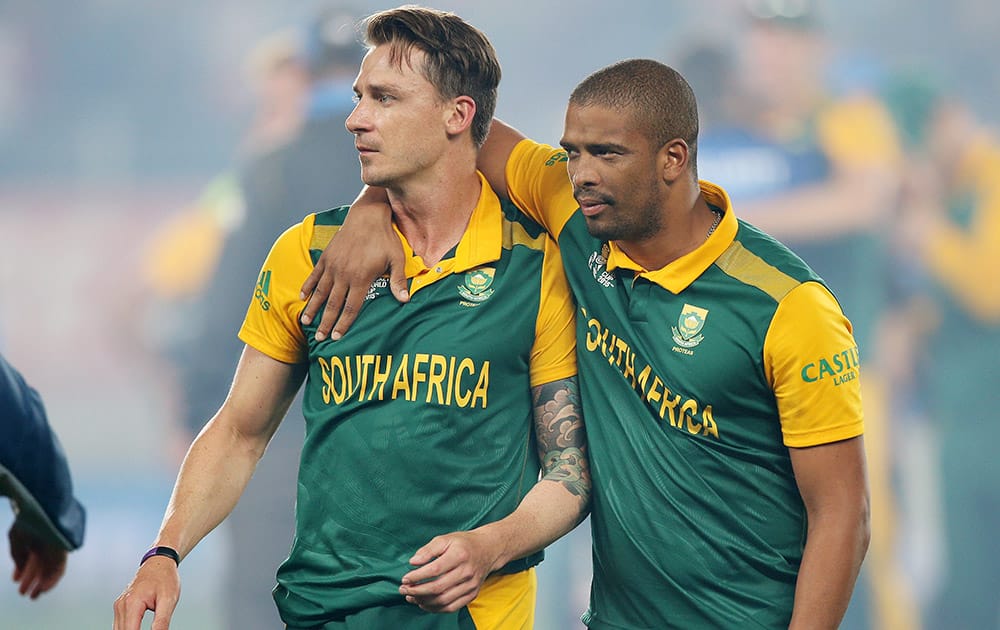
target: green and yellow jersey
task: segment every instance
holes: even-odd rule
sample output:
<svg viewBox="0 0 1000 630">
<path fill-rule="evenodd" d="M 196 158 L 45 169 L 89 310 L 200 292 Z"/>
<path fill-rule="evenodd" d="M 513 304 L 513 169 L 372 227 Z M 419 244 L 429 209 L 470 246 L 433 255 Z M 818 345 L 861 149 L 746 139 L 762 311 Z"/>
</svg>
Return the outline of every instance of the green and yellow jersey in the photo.
<svg viewBox="0 0 1000 630">
<path fill-rule="evenodd" d="M 570 286 L 577 301 L 577 335 L 580 391 L 587 420 L 593 487 L 591 520 L 594 545 L 594 579 L 586 624 L 595 629 L 781 627 L 789 622 L 806 529 L 806 515 L 790 463 L 789 450 L 851 438 L 863 433 L 857 349 L 848 320 L 826 286 L 803 262 L 780 243 L 736 218 L 724 190 L 702 181 L 707 203 L 726 213 L 718 228 L 702 246 L 659 270 L 644 270 L 613 244 L 591 237 L 571 191 L 562 151 L 526 140 L 519 144 L 507 164 L 508 191 L 516 204 L 542 223 L 558 241 Z"/>
<path fill-rule="evenodd" d="M 282 619 L 292 627 L 314 627 L 334 623 L 367 609 L 396 607 L 407 614 L 419 609 L 405 602 L 397 591 L 412 554 L 436 535 L 474 528 L 509 515 L 538 480 L 531 387 L 575 375 L 574 308 L 554 241 L 510 203 L 501 203 L 486 183 L 461 242 L 437 264 L 426 266 L 403 239 L 411 301 L 400 305 L 391 295 L 385 277 L 374 282 L 353 330 L 337 342 L 314 340 L 315 325 L 301 327 L 299 287 L 346 216 L 347 207 L 312 215 L 280 236 L 265 262 L 239 338 L 278 361 L 309 364 L 303 404 L 306 431 L 299 473 L 295 539 L 288 559 L 280 566 L 275 597 Z M 478 628 L 492 627 L 484 597 L 509 602 L 512 592 L 534 596 L 534 576 L 524 571 L 542 559 L 537 555 L 514 562 L 502 571 L 517 582 L 516 586 L 494 580 L 468 611 Z"/>
</svg>

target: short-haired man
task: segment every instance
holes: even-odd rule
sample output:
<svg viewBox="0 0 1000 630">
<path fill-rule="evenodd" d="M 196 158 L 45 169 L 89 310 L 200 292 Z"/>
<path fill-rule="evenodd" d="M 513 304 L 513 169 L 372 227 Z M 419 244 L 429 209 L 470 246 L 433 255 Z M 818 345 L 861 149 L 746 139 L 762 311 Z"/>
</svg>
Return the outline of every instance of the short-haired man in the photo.
<svg viewBox="0 0 1000 630">
<path fill-rule="evenodd" d="M 570 96 L 561 150 L 535 143 L 496 120 L 479 164 L 492 185 L 542 222 L 560 245 L 566 273 L 578 305 L 578 358 L 593 480 L 592 522 L 594 569 L 590 608 L 583 619 L 591 629 L 784 627 L 836 629 L 845 611 L 869 540 L 869 514 L 857 350 L 849 322 L 824 282 L 787 248 L 737 217 L 723 188 L 697 180 L 696 156 L 698 120 L 695 96 L 681 74 L 654 60 L 634 59 L 613 64 L 587 77 Z M 310 318 L 326 296 L 317 294 L 304 316 Z M 304 289 L 312 288 L 324 266 L 320 263 Z M 333 316 L 320 323 L 328 332 Z M 383 212 L 357 213 L 378 218 Z"/>
<path fill-rule="evenodd" d="M 316 340 L 313 326 L 301 326 L 299 287 L 346 214 L 346 207 L 309 216 L 278 239 L 265 262 L 240 336 L 247 344 L 227 401 L 194 442 L 182 466 L 160 533 L 133 581 L 115 603 L 115 629 L 137 630 L 147 608 L 155 611 L 157 630 L 166 628 L 179 593 L 178 563 L 233 507 L 297 388 L 308 371 L 304 404 L 306 433 L 299 473 L 296 536 L 288 559 L 280 567 L 274 597 L 287 628 L 337 630 L 384 628 L 451 630 L 531 628 L 534 611 L 536 564 L 544 547 L 576 525 L 586 513 L 589 491 L 582 422 L 576 401 L 573 305 L 554 243 L 513 205 L 498 199 L 474 166 L 494 109 L 500 67 L 486 36 L 451 13 L 409 6 L 370 15 L 366 23 L 367 53 L 354 86 L 358 104 L 346 121 L 360 155 L 362 180 L 388 190 L 396 230 L 408 256 L 406 271 L 411 301 L 402 309 L 379 282 L 373 285 L 362 315 L 367 332 L 339 342 Z M 406 585 L 436 584 L 445 599 L 423 601 L 423 608 L 406 603 Z"/>
</svg>

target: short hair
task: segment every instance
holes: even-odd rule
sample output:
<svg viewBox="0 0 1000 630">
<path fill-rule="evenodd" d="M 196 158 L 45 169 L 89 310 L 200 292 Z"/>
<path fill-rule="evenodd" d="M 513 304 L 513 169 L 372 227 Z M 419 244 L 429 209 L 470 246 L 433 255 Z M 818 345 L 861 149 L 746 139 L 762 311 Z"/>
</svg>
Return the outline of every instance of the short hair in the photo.
<svg viewBox="0 0 1000 630">
<path fill-rule="evenodd" d="M 573 91 L 569 100 L 570 104 L 580 106 L 596 105 L 608 107 L 629 113 L 634 121 L 645 133 L 654 146 L 659 147 L 676 138 L 684 139 L 689 148 L 689 159 L 693 172 L 696 172 L 696 156 L 699 127 L 697 104 L 692 88 L 679 72 L 664 64 L 651 59 L 629 59 L 612 64 L 589 75 Z"/>
<path fill-rule="evenodd" d="M 411 5 L 374 13 L 366 19 L 365 43 L 370 47 L 386 44 L 391 45 L 390 61 L 401 65 L 414 48 L 426 53 L 426 63 L 423 70 L 424 77 L 447 99 L 463 95 L 471 97 L 477 105 L 471 129 L 475 147 L 481 147 L 488 134 L 496 105 L 501 69 L 493 46 L 484 34 L 454 13 Z"/>
</svg>

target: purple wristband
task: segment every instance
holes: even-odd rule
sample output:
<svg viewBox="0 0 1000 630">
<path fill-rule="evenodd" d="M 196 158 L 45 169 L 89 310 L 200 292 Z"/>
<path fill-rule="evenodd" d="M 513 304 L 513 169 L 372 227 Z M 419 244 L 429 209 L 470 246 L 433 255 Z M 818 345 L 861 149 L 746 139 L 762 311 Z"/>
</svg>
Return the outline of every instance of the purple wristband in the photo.
<svg viewBox="0 0 1000 630">
<path fill-rule="evenodd" d="M 177 551 L 170 547 L 164 546 L 154 546 L 144 554 L 139 564 L 140 566 L 149 559 L 155 556 L 165 556 L 171 558 L 179 567 L 180 557 Z"/>
</svg>

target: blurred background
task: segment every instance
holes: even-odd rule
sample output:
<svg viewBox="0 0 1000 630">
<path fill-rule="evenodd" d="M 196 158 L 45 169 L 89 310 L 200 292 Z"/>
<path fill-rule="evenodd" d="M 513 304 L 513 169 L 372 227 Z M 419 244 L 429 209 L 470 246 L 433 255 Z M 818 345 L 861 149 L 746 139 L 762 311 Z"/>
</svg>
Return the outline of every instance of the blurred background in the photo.
<svg viewBox="0 0 1000 630">
<path fill-rule="evenodd" d="M 590 71 L 625 57 L 653 57 L 675 66 L 692 82 L 702 110 L 699 175 L 729 188 L 738 214 L 790 244 L 830 283 L 852 321 L 862 354 L 874 520 L 873 542 L 844 627 L 853 629 L 1000 628 L 1000 469 L 993 449 L 1000 435 L 1000 281 L 1000 148 L 998 138 L 1000 4 L 969 0 L 827 0 L 578 0 L 485 2 L 442 0 L 431 6 L 455 11 L 490 35 L 504 68 L 497 114 L 537 139 L 557 144 L 568 92 Z M 40 392 L 70 461 L 78 495 L 88 510 L 88 535 L 58 588 L 33 602 L 17 597 L 13 583 L 0 590 L 2 628 L 109 628 L 112 606 L 156 532 L 181 456 L 200 425 L 222 401 L 238 350 L 234 334 L 252 294 L 257 269 L 274 237 L 306 213 L 349 202 L 360 185 L 350 137 L 343 127 L 356 60 L 339 24 L 396 4 L 355 0 L 349 12 L 328 12 L 321 1 L 225 0 L 134 3 L 121 0 L 5 0 L 0 15 L 0 350 Z M 183 563 L 183 597 L 172 627 L 202 630 L 278 628 L 267 587 L 289 539 L 280 522 L 290 508 L 301 419 L 292 412 L 254 485 L 250 498 Z M 539 629 L 579 629 L 589 581 L 589 535 L 584 525 L 555 545 L 540 570 Z M 269 545 L 280 556 L 255 569 L 246 558 Z M 313 182 L 320 190 L 275 211 L 276 203 Z M 9 511 L 0 509 L 0 532 L 10 525 Z M 4 552 L 0 574 L 14 571 Z"/>
</svg>

